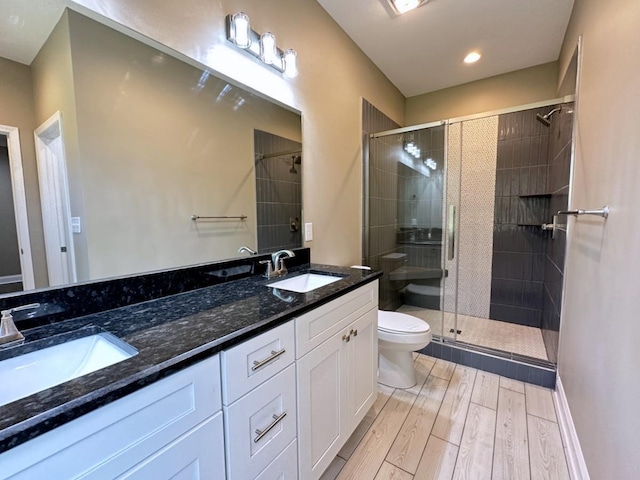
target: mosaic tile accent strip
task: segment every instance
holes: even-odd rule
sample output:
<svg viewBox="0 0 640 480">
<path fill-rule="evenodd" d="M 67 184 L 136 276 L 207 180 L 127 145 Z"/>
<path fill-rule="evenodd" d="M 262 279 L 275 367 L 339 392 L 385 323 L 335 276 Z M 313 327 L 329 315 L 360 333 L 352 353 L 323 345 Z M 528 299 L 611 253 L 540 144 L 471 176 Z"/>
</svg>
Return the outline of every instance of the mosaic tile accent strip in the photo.
<svg viewBox="0 0 640 480">
<path fill-rule="evenodd" d="M 491 293 L 491 272 L 492 268 L 495 176 L 497 156 L 498 115 L 474 120 L 463 122 L 461 135 L 462 147 L 461 189 L 459 223 L 458 313 L 485 318 L 489 317 Z"/>
</svg>

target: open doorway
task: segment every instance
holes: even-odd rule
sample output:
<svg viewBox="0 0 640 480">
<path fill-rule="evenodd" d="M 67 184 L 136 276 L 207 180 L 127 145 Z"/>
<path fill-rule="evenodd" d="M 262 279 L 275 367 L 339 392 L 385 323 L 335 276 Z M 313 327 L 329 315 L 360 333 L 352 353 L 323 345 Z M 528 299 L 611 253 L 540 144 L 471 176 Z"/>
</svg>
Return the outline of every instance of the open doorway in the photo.
<svg viewBox="0 0 640 480">
<path fill-rule="evenodd" d="M 19 135 L 17 127 L 0 125 L 0 293 L 7 293 L 31 289 L 35 288 L 27 214 L 26 200 Z"/>
</svg>

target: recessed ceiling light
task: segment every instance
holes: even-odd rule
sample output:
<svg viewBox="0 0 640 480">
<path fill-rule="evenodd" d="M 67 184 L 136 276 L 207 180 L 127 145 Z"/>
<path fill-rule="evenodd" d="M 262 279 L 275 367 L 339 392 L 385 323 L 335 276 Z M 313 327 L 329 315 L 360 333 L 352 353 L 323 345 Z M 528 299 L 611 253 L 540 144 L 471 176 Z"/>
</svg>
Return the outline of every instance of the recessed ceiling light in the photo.
<svg viewBox="0 0 640 480">
<path fill-rule="evenodd" d="M 416 8 L 422 5 L 427 3 L 428 0 L 389 0 L 391 5 L 398 15 L 403 14 Z"/>
<path fill-rule="evenodd" d="M 471 52 L 464 58 L 464 62 L 469 64 L 477 62 L 481 57 L 481 54 L 477 52 Z"/>
</svg>

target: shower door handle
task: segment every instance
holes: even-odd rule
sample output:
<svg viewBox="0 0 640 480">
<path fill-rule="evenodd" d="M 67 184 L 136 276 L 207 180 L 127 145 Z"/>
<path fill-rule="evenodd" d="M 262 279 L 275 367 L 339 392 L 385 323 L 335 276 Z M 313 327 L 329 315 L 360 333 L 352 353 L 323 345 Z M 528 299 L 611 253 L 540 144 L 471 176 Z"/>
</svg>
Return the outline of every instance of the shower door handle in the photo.
<svg viewBox="0 0 640 480">
<path fill-rule="evenodd" d="M 455 239 L 456 231 L 455 227 L 456 217 L 456 209 L 455 205 L 450 205 L 449 208 L 448 222 L 447 249 L 447 257 L 450 261 L 454 259 L 455 253 Z"/>
</svg>

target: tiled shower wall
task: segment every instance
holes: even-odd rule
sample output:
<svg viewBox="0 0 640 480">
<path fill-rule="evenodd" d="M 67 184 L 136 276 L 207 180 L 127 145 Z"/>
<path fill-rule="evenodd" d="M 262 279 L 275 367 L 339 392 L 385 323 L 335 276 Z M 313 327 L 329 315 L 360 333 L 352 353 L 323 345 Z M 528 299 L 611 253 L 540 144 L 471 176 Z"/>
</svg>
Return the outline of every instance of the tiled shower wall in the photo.
<svg viewBox="0 0 640 480">
<path fill-rule="evenodd" d="M 254 137 L 257 212 L 258 246 L 258 252 L 272 252 L 277 250 L 297 248 L 302 246 L 301 226 L 302 218 L 302 189 L 301 182 L 303 163 L 303 158 L 300 164 L 294 164 L 294 156 L 301 156 L 302 144 L 264 131 L 255 130 Z M 293 152 L 267 158 L 263 158 L 264 155 L 277 154 L 281 152 Z"/>
<path fill-rule="evenodd" d="M 385 143 L 384 139 L 391 139 L 391 137 L 384 137 L 371 143 L 369 134 L 399 128 L 399 125 L 363 98 L 362 105 L 362 129 L 364 178 L 369 177 L 369 198 L 363 190 L 363 205 L 368 201 L 369 221 L 363 220 L 363 256 L 362 263 L 378 270 L 383 270 L 382 262 L 393 263 L 398 260 L 391 258 L 381 260 L 381 257 L 394 253 L 397 247 L 396 240 L 397 221 L 396 217 L 398 200 L 397 191 L 398 180 L 397 157 L 402 152 L 400 144 Z M 399 293 L 390 284 L 388 275 L 384 275 L 380 280 L 380 309 L 392 309 L 399 301 Z M 369 154 L 371 144 L 376 151 Z M 385 269 L 393 268 L 385 265 Z"/>
<path fill-rule="evenodd" d="M 536 119 L 536 114 L 544 115 L 555 107 L 551 106 L 500 115 L 498 137 L 498 153 L 496 175 L 491 301 L 490 318 L 503 321 L 536 327 L 541 325 L 543 305 L 543 287 L 546 239 L 549 235 L 540 228 L 541 224 L 550 222 L 549 212 L 548 159 L 550 129 Z"/>
<path fill-rule="evenodd" d="M 544 278 L 542 326 L 542 333 L 549 360 L 555 362 L 557 361 L 559 331 L 566 244 L 566 232 L 562 230 L 557 230 L 554 239 L 548 235 L 546 253 L 544 260 Z M 570 178 L 571 146 L 573 122 L 574 103 L 562 104 L 561 111 L 553 116 L 552 120 L 549 149 L 549 170 L 550 214 L 568 208 L 568 199 Z M 559 216 L 559 222 L 566 224 L 567 217 Z"/>
</svg>

